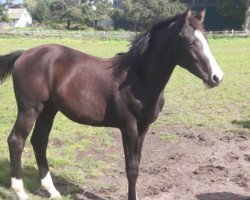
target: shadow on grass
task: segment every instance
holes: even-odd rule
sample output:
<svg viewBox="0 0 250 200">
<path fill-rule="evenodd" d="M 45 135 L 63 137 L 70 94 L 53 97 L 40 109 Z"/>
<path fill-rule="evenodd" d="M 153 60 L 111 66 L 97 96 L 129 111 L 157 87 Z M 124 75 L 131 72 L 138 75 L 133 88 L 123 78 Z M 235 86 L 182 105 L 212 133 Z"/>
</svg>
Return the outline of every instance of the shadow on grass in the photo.
<svg viewBox="0 0 250 200">
<path fill-rule="evenodd" d="M 250 129 L 250 120 L 234 120 L 230 123 L 240 125 L 244 128 L 249 129 Z"/>
<path fill-rule="evenodd" d="M 60 191 L 63 196 L 70 196 L 70 199 L 77 200 L 83 199 L 100 200 L 104 200 L 104 199 L 92 193 L 85 190 L 75 183 L 71 182 L 60 176 L 55 176 L 57 175 L 52 174 L 52 177 L 54 181 L 56 188 Z M 40 180 L 38 174 L 38 172 L 35 167 L 31 166 L 26 166 L 24 165 L 22 169 L 23 173 L 23 177 L 25 189 L 26 190 L 30 193 L 36 196 L 38 196 L 44 198 L 49 198 L 49 196 L 47 192 L 41 189 Z M 9 189 L 10 187 L 10 164 L 8 159 L 0 159 L 0 164 L 1 168 L 0 175 L 0 186 L 4 187 L 5 189 Z M 2 193 L 0 190 L 0 199 L 12 199 L 12 197 L 8 196 L 11 194 L 7 193 L 9 194 Z"/>
<path fill-rule="evenodd" d="M 196 198 L 199 200 L 250 200 L 250 196 L 244 196 L 228 192 L 221 192 L 219 193 L 208 193 L 196 195 Z"/>
</svg>

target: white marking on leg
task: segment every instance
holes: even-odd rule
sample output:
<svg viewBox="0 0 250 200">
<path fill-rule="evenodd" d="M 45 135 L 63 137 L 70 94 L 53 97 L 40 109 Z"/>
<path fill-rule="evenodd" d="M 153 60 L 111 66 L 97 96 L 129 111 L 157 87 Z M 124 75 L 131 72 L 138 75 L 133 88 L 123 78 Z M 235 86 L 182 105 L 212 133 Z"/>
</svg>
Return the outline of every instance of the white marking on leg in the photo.
<svg viewBox="0 0 250 200">
<path fill-rule="evenodd" d="M 41 180 L 41 184 L 44 189 L 48 192 L 49 192 L 50 196 L 50 198 L 57 198 L 61 196 L 57 189 L 56 189 L 54 185 L 51 177 L 50 172 L 48 172 L 46 176 L 42 179 Z"/>
<path fill-rule="evenodd" d="M 24 190 L 23 182 L 22 179 L 11 178 L 11 188 L 15 191 L 18 196 L 20 200 L 27 200 L 28 198 L 28 196 Z"/>
<path fill-rule="evenodd" d="M 201 32 L 200 30 L 195 30 L 195 35 L 201 42 L 203 46 L 203 51 L 204 53 L 207 57 L 210 63 L 211 68 L 212 72 L 210 79 L 211 78 L 212 80 L 214 75 L 218 78 L 219 82 L 221 82 L 223 78 L 223 73 L 221 69 L 215 59 L 211 52 L 209 47 L 207 41 L 204 36 Z"/>
<path fill-rule="evenodd" d="M 136 192 L 136 200 L 139 200 L 137 193 L 137 189 Z"/>
</svg>

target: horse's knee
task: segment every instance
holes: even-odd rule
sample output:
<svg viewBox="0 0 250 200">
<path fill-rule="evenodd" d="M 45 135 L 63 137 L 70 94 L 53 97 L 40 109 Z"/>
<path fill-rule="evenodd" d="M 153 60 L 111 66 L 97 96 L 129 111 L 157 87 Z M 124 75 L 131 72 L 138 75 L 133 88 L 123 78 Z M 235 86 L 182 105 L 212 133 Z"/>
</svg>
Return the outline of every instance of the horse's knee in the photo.
<svg viewBox="0 0 250 200">
<path fill-rule="evenodd" d="M 11 146 L 16 143 L 17 143 L 17 137 L 15 135 L 11 134 L 11 136 L 10 134 L 7 140 L 7 141 L 9 145 L 10 146 Z"/>
<path fill-rule="evenodd" d="M 138 176 L 139 172 L 139 167 L 137 166 L 132 166 L 127 168 L 126 167 L 126 172 L 129 180 L 130 179 L 135 179 L 136 180 Z"/>
<path fill-rule="evenodd" d="M 8 138 L 7 140 L 10 150 L 20 151 L 21 152 L 23 147 L 24 141 L 21 140 L 23 139 L 18 138 L 15 134 L 11 134 Z"/>
</svg>

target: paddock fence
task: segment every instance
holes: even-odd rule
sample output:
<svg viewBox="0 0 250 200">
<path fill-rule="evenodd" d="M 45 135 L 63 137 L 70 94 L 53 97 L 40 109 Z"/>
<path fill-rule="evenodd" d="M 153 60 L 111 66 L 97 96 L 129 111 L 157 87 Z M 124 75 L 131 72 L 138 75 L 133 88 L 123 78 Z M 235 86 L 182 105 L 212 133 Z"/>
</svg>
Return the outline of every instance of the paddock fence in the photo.
<svg viewBox="0 0 250 200">
<path fill-rule="evenodd" d="M 47 30 L 20 30 L 16 29 L 10 30 L 1 30 L 0 28 L 0 37 L 2 36 L 19 37 L 42 38 L 58 38 L 63 39 L 67 38 L 72 39 L 97 39 L 110 40 L 108 39 L 117 40 L 128 40 L 132 38 L 135 33 L 133 32 L 125 32 L 105 31 L 95 31 L 91 32 L 85 31 L 67 31 Z"/>
<path fill-rule="evenodd" d="M 212 37 L 250 37 L 250 31 L 246 30 L 246 31 L 228 30 L 224 30 L 226 31 L 208 31 L 206 32 L 207 36 Z"/>
<path fill-rule="evenodd" d="M 20 30 L 16 29 L 8 30 L 1 30 L 0 28 L 0 37 L 14 37 L 18 38 L 19 37 L 40 38 L 58 38 L 63 39 L 67 38 L 72 39 L 77 39 L 81 40 L 86 39 L 94 39 L 113 40 L 129 40 L 137 33 L 133 32 L 126 32 L 104 31 L 95 31 L 91 32 L 85 31 L 68 31 L 46 30 Z M 222 37 L 250 37 L 250 31 L 243 31 L 228 30 L 224 31 L 208 31 L 207 34 L 208 37 L 215 37 L 213 38 Z"/>
</svg>

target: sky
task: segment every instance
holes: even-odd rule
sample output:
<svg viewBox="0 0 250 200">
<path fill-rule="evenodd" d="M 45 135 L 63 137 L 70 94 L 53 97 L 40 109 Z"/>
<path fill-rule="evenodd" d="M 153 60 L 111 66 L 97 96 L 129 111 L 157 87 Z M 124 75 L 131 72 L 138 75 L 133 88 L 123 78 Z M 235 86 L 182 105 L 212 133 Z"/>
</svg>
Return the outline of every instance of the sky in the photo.
<svg viewBox="0 0 250 200">
<path fill-rule="evenodd" d="M 23 0 L 14 0 L 13 3 L 16 4 L 23 3 Z M 0 3 L 5 3 L 7 1 L 5 0 L 0 0 Z"/>
</svg>

